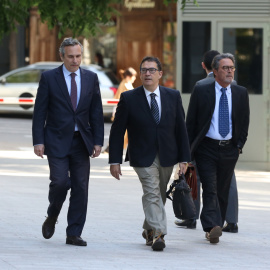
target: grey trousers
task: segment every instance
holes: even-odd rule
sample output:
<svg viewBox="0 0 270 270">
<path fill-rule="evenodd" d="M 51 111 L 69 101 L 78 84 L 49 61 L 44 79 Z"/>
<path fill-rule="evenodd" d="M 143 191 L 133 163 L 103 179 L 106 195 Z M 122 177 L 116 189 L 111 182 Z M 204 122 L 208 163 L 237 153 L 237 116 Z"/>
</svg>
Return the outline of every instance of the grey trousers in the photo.
<svg viewBox="0 0 270 270">
<path fill-rule="evenodd" d="M 235 174 L 234 172 L 231 181 L 231 183 L 229 193 L 227 210 L 225 219 L 227 223 L 238 223 L 238 194 Z M 200 177 L 196 168 L 197 176 L 197 189 L 198 193 L 197 194 L 197 198 L 194 202 L 196 207 L 196 219 L 199 219 L 200 211 L 200 192 L 201 186 Z M 175 171 L 174 178 L 174 179 L 178 179 L 179 177 L 177 173 L 178 171 L 178 166 Z"/>
<path fill-rule="evenodd" d="M 158 156 L 157 155 L 153 163 L 150 167 L 133 167 L 139 178 L 141 182 L 143 191 L 142 202 L 145 215 L 145 219 L 143 224 L 143 228 L 147 230 L 153 229 L 154 237 L 161 234 L 163 235 L 167 234 L 167 221 L 165 209 L 166 195 L 167 186 L 171 176 L 173 170 L 173 166 L 169 167 L 161 167 Z"/>
</svg>

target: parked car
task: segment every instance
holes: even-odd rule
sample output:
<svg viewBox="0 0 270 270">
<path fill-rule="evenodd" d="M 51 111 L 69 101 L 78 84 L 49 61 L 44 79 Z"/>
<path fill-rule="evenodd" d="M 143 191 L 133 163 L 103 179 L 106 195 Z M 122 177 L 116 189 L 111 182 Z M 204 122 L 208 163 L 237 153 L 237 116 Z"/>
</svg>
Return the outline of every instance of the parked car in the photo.
<svg viewBox="0 0 270 270">
<path fill-rule="evenodd" d="M 10 112 L 32 114 L 39 81 L 42 72 L 55 68 L 61 65 L 61 62 L 38 62 L 24 67 L 13 70 L 1 76 L 0 77 L 0 113 L 3 112 L 9 113 Z M 100 85 L 101 95 L 103 102 L 103 111 L 105 117 L 111 117 L 113 110 L 113 106 L 106 104 L 106 99 L 112 99 L 118 87 L 119 82 L 111 70 L 102 68 L 96 65 L 81 65 L 82 68 L 90 70 L 96 73 L 98 77 Z"/>
</svg>

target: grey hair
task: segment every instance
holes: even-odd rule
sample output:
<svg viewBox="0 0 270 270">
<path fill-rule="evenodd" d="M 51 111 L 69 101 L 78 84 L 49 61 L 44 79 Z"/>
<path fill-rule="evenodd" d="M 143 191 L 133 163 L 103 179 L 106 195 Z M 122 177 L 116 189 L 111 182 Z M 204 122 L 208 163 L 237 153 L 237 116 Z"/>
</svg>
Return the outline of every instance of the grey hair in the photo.
<svg viewBox="0 0 270 270">
<path fill-rule="evenodd" d="M 220 60 L 224 59 L 228 58 L 226 59 L 231 59 L 233 63 L 234 64 L 235 64 L 235 60 L 234 56 L 230 53 L 222 53 L 220 54 L 215 56 L 212 62 L 212 69 L 218 70 L 219 66 L 219 64 Z"/>
<path fill-rule="evenodd" d="M 60 46 L 59 51 L 62 56 L 66 55 L 65 54 L 65 47 L 69 46 L 73 46 L 78 45 L 81 47 L 81 51 L 83 54 L 83 47 L 81 43 L 76 39 L 74 39 L 70 37 L 65 39 L 64 39 Z"/>
</svg>

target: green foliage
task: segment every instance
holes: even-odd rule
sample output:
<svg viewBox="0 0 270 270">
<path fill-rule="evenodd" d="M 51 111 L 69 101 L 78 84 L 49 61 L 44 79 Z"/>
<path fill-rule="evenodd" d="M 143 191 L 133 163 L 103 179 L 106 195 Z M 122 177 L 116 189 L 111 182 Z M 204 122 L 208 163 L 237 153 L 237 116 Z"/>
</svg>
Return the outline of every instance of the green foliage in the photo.
<svg viewBox="0 0 270 270">
<path fill-rule="evenodd" d="M 94 35 L 97 29 L 97 24 L 101 23 L 105 24 L 105 23 L 109 22 L 113 14 L 116 14 L 116 10 L 109 5 L 113 3 L 121 2 L 121 0 L 64 0 L 37 0 L 38 4 L 38 8 L 43 22 L 47 22 L 49 28 L 53 28 L 56 24 L 59 28 L 59 35 L 61 36 L 65 33 L 67 29 L 70 29 L 74 37 L 82 34 L 85 30 L 90 31 L 90 33 Z"/>
<path fill-rule="evenodd" d="M 25 24 L 25 20 L 27 17 L 29 13 L 26 5 L 20 1 L 10 0 L 0 0 L 0 40 L 5 34 L 10 32 L 11 31 L 16 29 L 16 24 L 20 24 L 24 25 Z"/>
<path fill-rule="evenodd" d="M 16 29 L 16 24 L 25 25 L 26 21 L 29 16 L 29 9 L 32 7 L 37 7 L 42 21 L 47 23 L 50 29 L 56 26 L 59 28 L 59 37 L 63 36 L 66 31 L 70 30 L 75 37 L 85 33 L 95 35 L 99 24 L 105 24 L 109 22 L 113 15 L 117 15 L 117 11 L 112 6 L 112 4 L 123 3 L 124 0 L 0 0 L 0 41 L 4 35 Z M 179 0 L 163 0 L 164 4 L 175 3 Z M 186 2 L 191 0 L 181 0 L 182 10 L 185 6 Z M 192 0 L 194 4 L 198 4 L 196 0 Z"/>
<path fill-rule="evenodd" d="M 0 0 L 0 41 L 4 35 L 15 29 L 16 23 L 24 25 L 29 15 L 29 9 L 32 7 L 37 7 L 42 21 L 47 23 L 49 28 L 56 26 L 59 28 L 59 38 L 69 29 L 75 37 L 85 32 L 86 31 L 91 34 L 94 35 L 100 23 L 104 24 L 109 22 L 113 14 L 117 14 L 117 11 L 110 4 L 122 3 L 122 0 Z"/>
</svg>

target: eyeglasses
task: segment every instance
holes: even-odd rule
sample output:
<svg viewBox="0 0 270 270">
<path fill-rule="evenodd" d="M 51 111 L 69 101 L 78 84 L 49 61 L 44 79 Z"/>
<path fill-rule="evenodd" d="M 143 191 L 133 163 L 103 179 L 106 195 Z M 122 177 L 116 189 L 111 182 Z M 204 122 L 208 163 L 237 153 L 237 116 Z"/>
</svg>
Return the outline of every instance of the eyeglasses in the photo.
<svg viewBox="0 0 270 270">
<path fill-rule="evenodd" d="M 145 68 L 141 68 L 140 70 L 142 74 L 146 74 L 148 70 L 150 74 L 153 74 L 157 71 L 159 70 L 155 68 L 148 68 L 150 69 Z"/>
<path fill-rule="evenodd" d="M 235 71 L 236 68 L 233 66 L 223 66 L 222 69 L 227 72 L 230 70 L 233 71 Z"/>
</svg>

